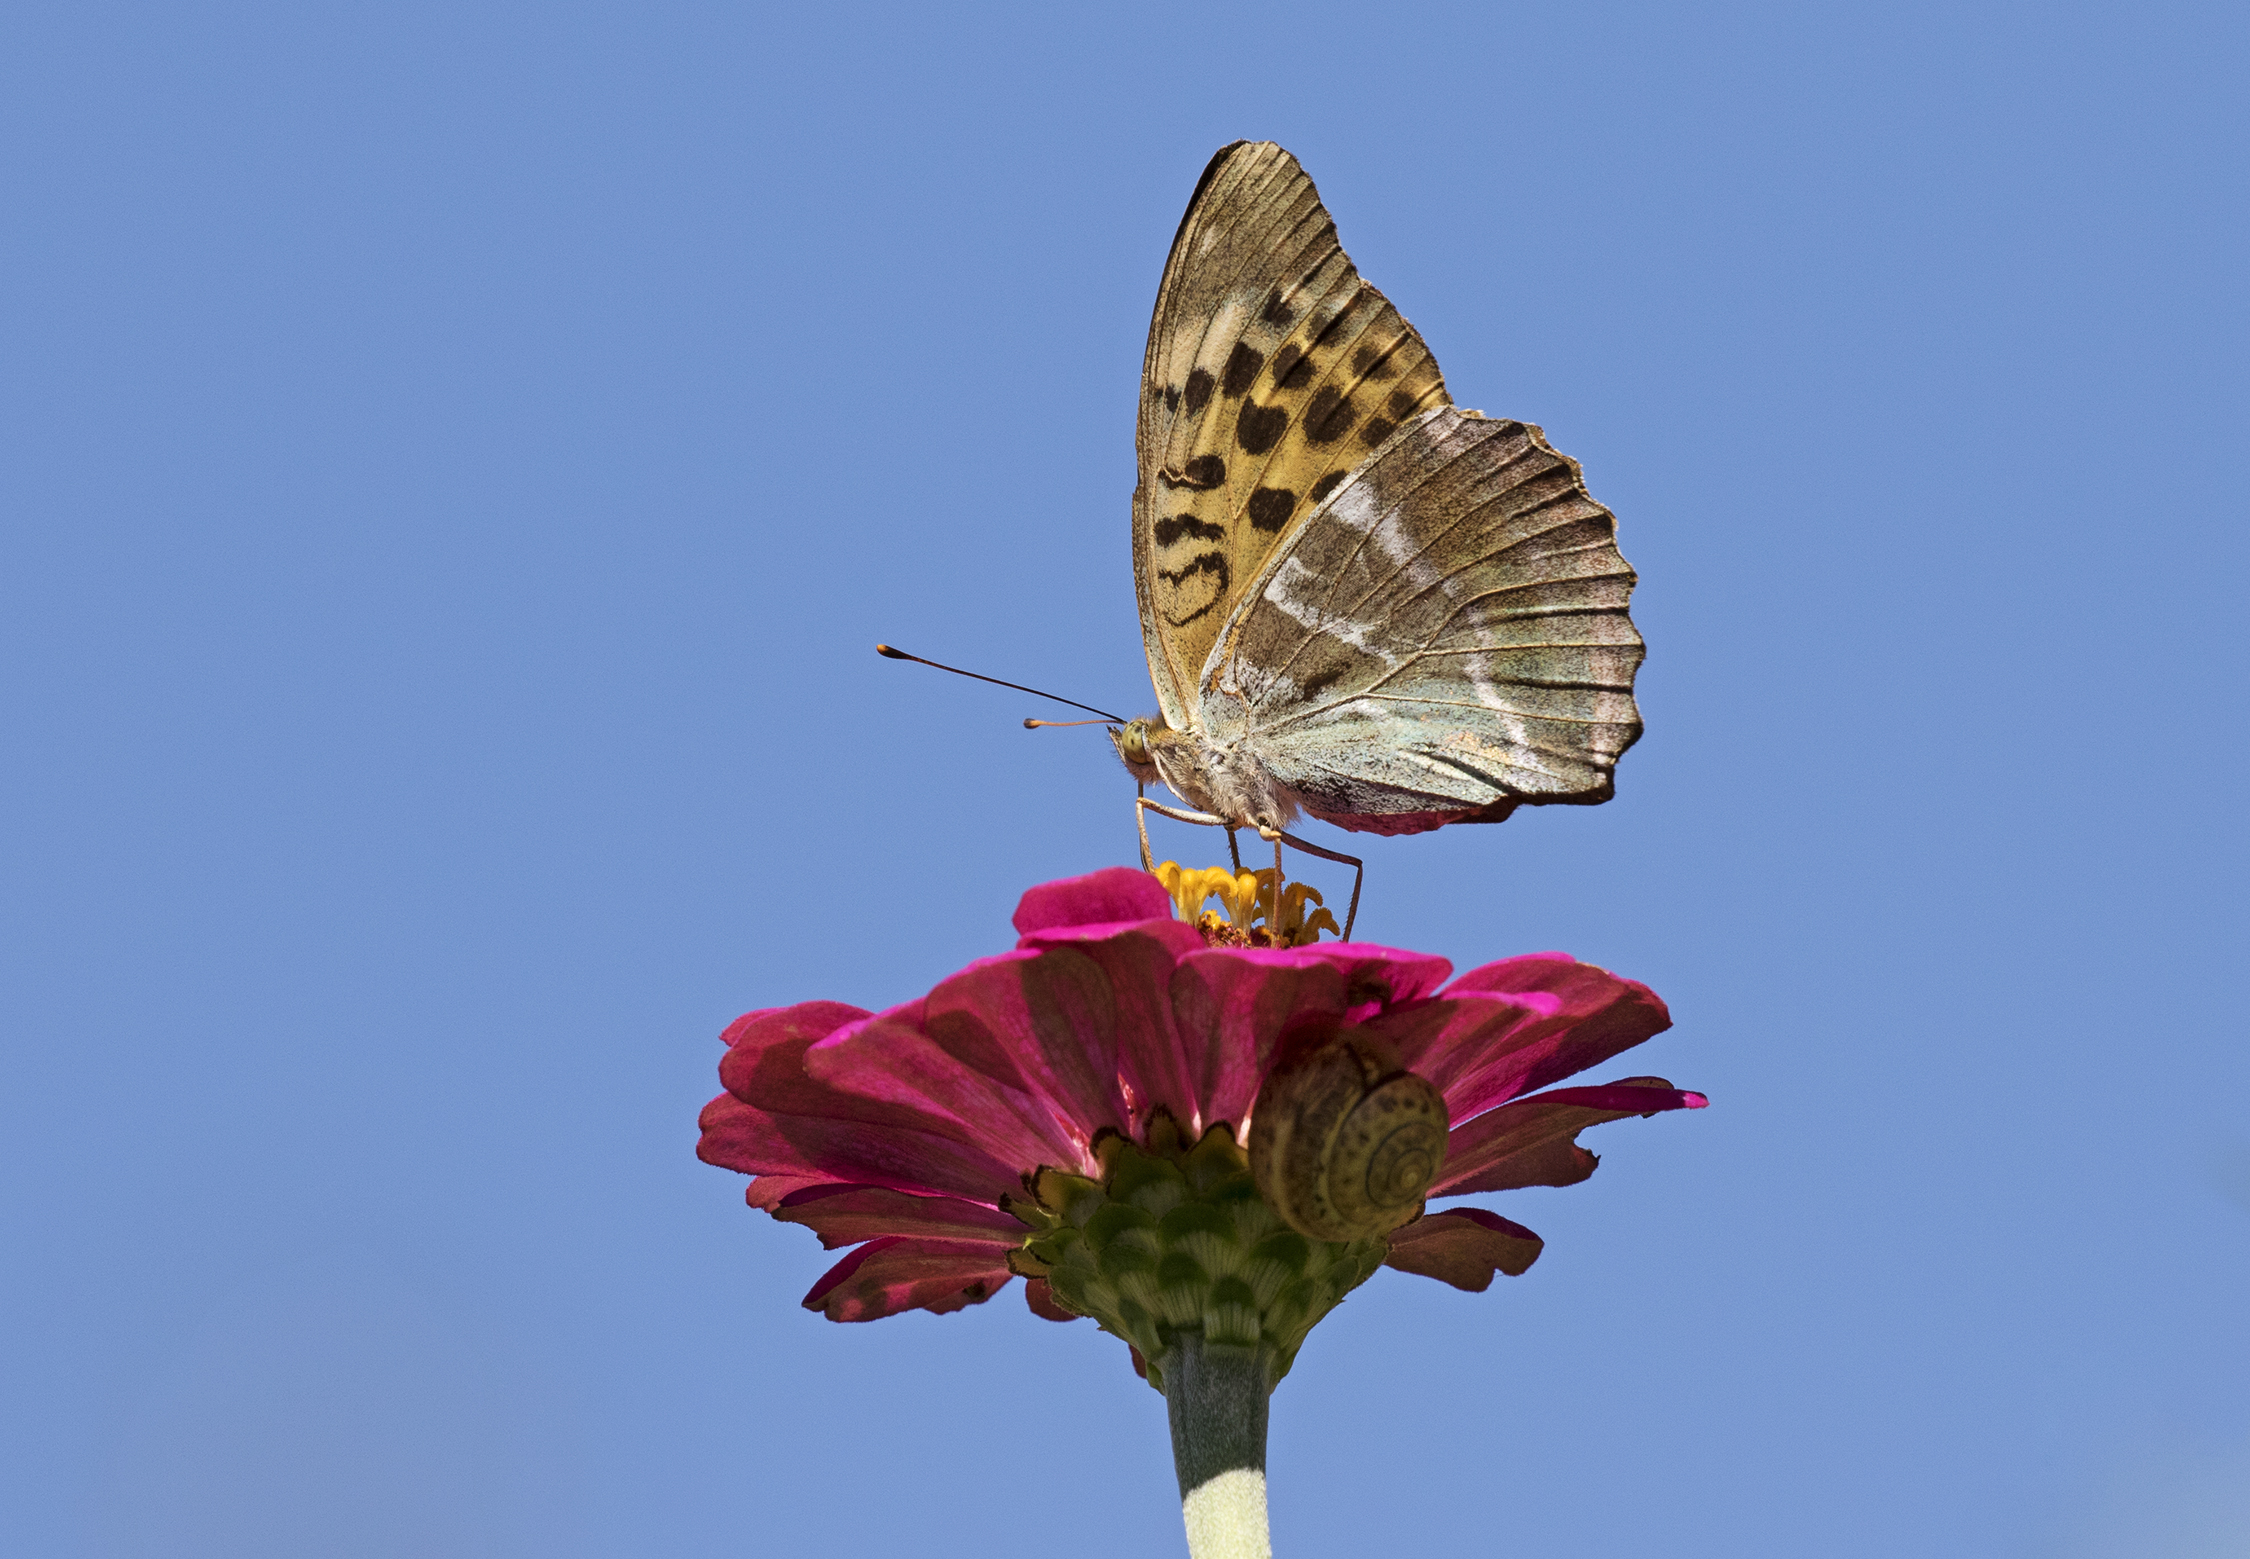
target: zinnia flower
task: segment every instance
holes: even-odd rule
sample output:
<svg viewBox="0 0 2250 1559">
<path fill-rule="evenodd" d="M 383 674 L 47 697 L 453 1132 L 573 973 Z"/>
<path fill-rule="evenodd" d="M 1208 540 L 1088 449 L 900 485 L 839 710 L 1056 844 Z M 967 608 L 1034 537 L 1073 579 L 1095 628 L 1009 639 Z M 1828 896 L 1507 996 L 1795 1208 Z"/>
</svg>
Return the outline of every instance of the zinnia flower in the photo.
<svg viewBox="0 0 2250 1559">
<path fill-rule="evenodd" d="M 1032 1311 L 1057 1322 L 1088 1316 L 1132 1345 L 1134 1365 L 1168 1397 L 1192 1552 L 1263 1552 L 1265 1402 L 1314 1323 L 1382 1265 L 1477 1291 L 1531 1266 L 1543 1244 L 1531 1230 L 1479 1207 L 1424 1211 L 1424 1199 L 1579 1182 L 1597 1162 L 1575 1139 L 1588 1125 L 1706 1103 L 1654 1076 L 1539 1092 L 1668 1028 L 1665 1005 L 1646 987 L 1554 953 L 1508 958 L 1452 979 L 1446 959 L 1358 942 L 1258 948 L 1173 916 L 1174 896 L 1151 874 L 1122 867 L 1030 889 L 1016 911 L 1017 949 L 975 962 L 919 999 L 879 1014 L 828 1001 L 748 1013 L 726 1030 L 721 1095 L 702 1112 L 704 1160 L 752 1175 L 749 1203 L 851 1251 L 812 1286 L 803 1303 L 837 1321 L 866 1321 L 916 1308 L 944 1313 L 986 1300 L 1020 1274 Z"/>
</svg>

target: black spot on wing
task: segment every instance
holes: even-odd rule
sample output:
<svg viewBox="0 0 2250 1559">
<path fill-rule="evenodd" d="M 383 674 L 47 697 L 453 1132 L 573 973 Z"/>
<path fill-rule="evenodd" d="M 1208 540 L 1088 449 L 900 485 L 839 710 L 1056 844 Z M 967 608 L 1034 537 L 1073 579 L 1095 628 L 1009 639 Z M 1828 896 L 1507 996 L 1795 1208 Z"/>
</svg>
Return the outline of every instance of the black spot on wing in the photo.
<svg viewBox="0 0 2250 1559">
<path fill-rule="evenodd" d="M 1264 322 L 1278 328 L 1286 328 L 1294 318 L 1294 310 L 1290 307 L 1284 288 L 1277 285 L 1269 294 L 1261 310 L 1260 318 Z"/>
<path fill-rule="evenodd" d="M 1308 440 L 1316 444 L 1332 443 L 1345 435 L 1356 420 L 1356 411 L 1349 397 L 1342 395 L 1332 386 L 1324 385 L 1313 397 L 1307 409 L 1305 419 L 1305 434 Z"/>
<path fill-rule="evenodd" d="M 1290 375 L 1300 362 L 1304 355 L 1302 348 L 1293 342 L 1284 344 L 1275 351 L 1271 360 L 1271 371 L 1277 384 L 1286 385 Z"/>
<path fill-rule="evenodd" d="M 1395 429 L 1397 424 L 1382 417 L 1374 417 L 1369 420 L 1361 430 L 1360 437 L 1365 446 L 1372 449 L 1381 444 Z"/>
<path fill-rule="evenodd" d="M 1402 335 L 1380 351 L 1372 346 L 1363 344 L 1355 351 L 1352 364 L 1355 374 L 1361 377 L 1381 380 L 1395 376 L 1400 369 L 1392 357 L 1407 338 Z"/>
<path fill-rule="evenodd" d="M 1213 376 L 1198 366 L 1190 372 L 1185 386 L 1184 403 L 1186 411 L 1191 415 L 1200 413 L 1211 399 L 1214 383 Z"/>
<path fill-rule="evenodd" d="M 1181 389 L 1176 386 L 1165 386 L 1162 392 L 1163 399 L 1168 411 L 1177 412 L 1181 402 Z"/>
<path fill-rule="evenodd" d="M 1168 487 L 1208 490 L 1224 485 L 1227 473 L 1224 460 L 1219 456 L 1207 454 L 1191 458 L 1179 471 L 1159 470 L 1158 479 Z"/>
<path fill-rule="evenodd" d="M 1301 390 L 1310 384 L 1316 372 L 1317 365 L 1310 353 L 1292 345 L 1283 349 L 1291 354 L 1291 364 L 1285 374 L 1279 367 L 1279 354 L 1277 354 L 1275 374 L 1276 382 L 1281 388 L 1289 390 Z"/>
<path fill-rule="evenodd" d="M 1200 573 L 1212 574 L 1218 582 L 1219 589 L 1223 592 L 1230 577 L 1230 569 L 1224 553 L 1218 550 L 1211 550 L 1198 555 L 1176 570 L 1159 570 L 1159 578 L 1170 583 L 1179 584 Z"/>
<path fill-rule="evenodd" d="M 1265 363 L 1264 355 L 1245 343 L 1238 341 L 1234 346 L 1225 366 L 1221 387 L 1227 397 L 1239 397 L 1247 392 Z"/>
<path fill-rule="evenodd" d="M 1277 531 L 1286 524 L 1295 507 L 1296 495 L 1291 490 L 1260 487 L 1251 494 L 1247 504 L 1247 515 L 1254 527 L 1265 532 Z"/>
<path fill-rule="evenodd" d="M 1391 392 L 1385 407 L 1386 414 L 1394 421 L 1403 421 L 1417 409 L 1421 396 L 1410 388 L 1402 387 Z"/>
<path fill-rule="evenodd" d="M 1159 570 L 1158 578 L 1178 587 L 1197 574 L 1210 574 L 1214 580 L 1212 597 L 1193 610 L 1179 616 L 1166 615 L 1168 622 L 1175 627 L 1185 626 L 1211 610 L 1225 598 L 1231 572 L 1224 554 L 1216 549 L 1199 555 L 1177 570 Z"/>
<path fill-rule="evenodd" d="M 1344 479 L 1347 473 L 1341 470 L 1327 472 L 1313 484 L 1308 493 L 1308 500 L 1316 505 L 1325 500 Z"/>
<path fill-rule="evenodd" d="M 1221 540 L 1225 533 L 1222 525 L 1201 520 L 1192 514 L 1183 514 L 1154 521 L 1151 527 L 1152 537 L 1158 546 L 1169 547 L 1184 537 L 1203 540 Z"/>
<path fill-rule="evenodd" d="M 1263 407 L 1253 400 L 1245 399 L 1241 406 L 1237 426 L 1237 441 L 1244 450 L 1253 455 L 1262 455 L 1272 450 L 1286 430 L 1290 418 L 1285 407 Z"/>
</svg>

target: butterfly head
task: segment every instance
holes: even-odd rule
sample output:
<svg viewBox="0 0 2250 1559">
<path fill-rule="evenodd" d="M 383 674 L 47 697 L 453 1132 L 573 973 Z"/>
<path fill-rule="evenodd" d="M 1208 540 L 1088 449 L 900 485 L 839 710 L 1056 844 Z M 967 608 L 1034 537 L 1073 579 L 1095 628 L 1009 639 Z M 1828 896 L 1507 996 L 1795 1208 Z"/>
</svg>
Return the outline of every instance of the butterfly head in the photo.
<svg viewBox="0 0 2250 1559">
<path fill-rule="evenodd" d="M 1157 783 L 1159 776 L 1151 749 L 1153 739 L 1162 741 L 1158 733 L 1171 734 L 1161 720 L 1137 719 L 1109 729 L 1108 733 L 1122 760 L 1142 785 Z"/>
</svg>

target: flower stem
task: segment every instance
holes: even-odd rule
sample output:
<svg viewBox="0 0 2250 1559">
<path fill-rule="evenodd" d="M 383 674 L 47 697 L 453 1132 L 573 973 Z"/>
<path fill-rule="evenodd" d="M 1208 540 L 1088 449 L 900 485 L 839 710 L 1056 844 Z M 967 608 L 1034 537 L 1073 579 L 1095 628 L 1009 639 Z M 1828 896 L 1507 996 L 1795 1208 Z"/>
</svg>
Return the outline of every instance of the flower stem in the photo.
<svg viewBox="0 0 2250 1559">
<path fill-rule="evenodd" d="M 1267 1516 L 1265 1470 L 1269 1391 L 1261 1348 L 1206 1343 L 1200 1331 L 1183 1332 L 1163 1360 L 1163 1380 L 1191 1559 L 1269 1559 L 1272 1553 Z"/>
</svg>

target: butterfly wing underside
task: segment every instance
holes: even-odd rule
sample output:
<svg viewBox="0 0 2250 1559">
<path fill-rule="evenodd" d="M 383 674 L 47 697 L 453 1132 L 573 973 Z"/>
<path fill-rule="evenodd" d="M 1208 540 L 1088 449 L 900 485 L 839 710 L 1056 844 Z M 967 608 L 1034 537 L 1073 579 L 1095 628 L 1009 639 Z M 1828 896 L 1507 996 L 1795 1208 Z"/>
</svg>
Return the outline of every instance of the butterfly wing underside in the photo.
<svg viewBox="0 0 2250 1559">
<path fill-rule="evenodd" d="M 1644 646 L 1626 611 L 1635 576 L 1616 548 L 1613 515 L 1587 495 L 1576 463 L 1550 449 L 1538 428 L 1445 406 L 1427 411 L 1391 440 L 1273 553 L 1225 626 L 1198 681 L 1213 735 L 1246 737 L 1261 760 L 1312 812 L 1350 830 L 1411 833 L 1457 821 L 1499 821 L 1521 803 L 1598 803 L 1611 795 L 1615 762 L 1642 730 L 1631 688 Z"/>
<path fill-rule="evenodd" d="M 1384 296 L 1357 274 L 1310 179 L 1292 156 L 1271 143 L 1239 142 L 1221 151 L 1207 167 L 1180 226 L 1163 276 L 1146 353 L 1137 433 L 1138 477 L 1133 506 L 1135 572 L 1149 665 L 1164 717 L 1175 730 L 1198 726 L 1196 682 L 1217 635 L 1276 549 L 1398 427 L 1427 409 L 1450 404 L 1439 370 L 1423 341 Z"/>
</svg>

